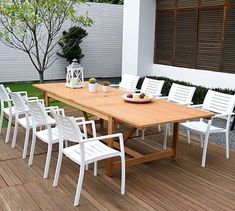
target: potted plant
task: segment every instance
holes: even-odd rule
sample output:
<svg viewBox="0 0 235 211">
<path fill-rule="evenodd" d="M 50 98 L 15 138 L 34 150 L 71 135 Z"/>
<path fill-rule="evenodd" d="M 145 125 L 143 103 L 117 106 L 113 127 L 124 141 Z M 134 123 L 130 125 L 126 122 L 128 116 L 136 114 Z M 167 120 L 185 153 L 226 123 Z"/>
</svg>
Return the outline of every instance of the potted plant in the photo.
<svg viewBox="0 0 235 211">
<path fill-rule="evenodd" d="M 102 85 L 103 89 L 103 92 L 109 92 L 109 90 L 110 82 L 108 80 L 104 80 L 102 83 L 103 87 Z"/>
<path fill-rule="evenodd" d="M 88 86 L 89 88 L 89 92 L 92 92 L 93 93 L 97 91 L 97 86 L 96 79 L 95 78 L 91 78 L 90 77 Z"/>
</svg>

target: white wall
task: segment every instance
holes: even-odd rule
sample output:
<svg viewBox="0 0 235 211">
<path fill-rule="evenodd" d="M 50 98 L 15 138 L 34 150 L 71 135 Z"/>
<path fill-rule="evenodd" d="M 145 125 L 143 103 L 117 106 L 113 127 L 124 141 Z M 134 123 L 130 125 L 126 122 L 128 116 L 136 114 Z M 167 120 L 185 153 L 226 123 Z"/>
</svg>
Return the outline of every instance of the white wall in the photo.
<svg viewBox="0 0 235 211">
<path fill-rule="evenodd" d="M 177 67 L 165 65 L 155 64 L 154 63 L 153 74 L 154 75 L 166 77 L 173 79 L 182 81 L 186 81 L 196 85 L 201 85 L 210 88 L 226 88 L 235 89 L 235 74 L 222 73 L 203 70 L 194 69 Z"/>
<path fill-rule="evenodd" d="M 84 67 L 85 77 L 119 77 L 121 74 L 122 48 L 122 28 L 123 6 L 119 5 L 88 3 L 89 4 L 79 5 L 78 12 L 80 14 L 85 14 L 87 10 L 89 15 L 93 20 L 95 25 L 86 29 L 88 32 L 88 37 L 83 41 L 82 46 L 84 57 L 81 63 Z M 0 43 L 0 82 L 39 80 L 38 74 L 30 62 L 26 54 L 20 51 L 7 47 Z M 65 68 L 68 64 L 65 59 L 58 57 L 58 59 L 50 69 L 46 70 L 45 75 L 45 80 L 60 79 L 65 79 Z M 72 25 L 68 22 L 64 25 L 63 30 L 68 29 Z"/>
<path fill-rule="evenodd" d="M 190 82 L 196 85 L 201 85 L 210 88 L 214 87 L 227 88 L 235 89 L 235 74 L 231 74 L 223 73 L 201 70 L 196 70 L 187 68 L 183 68 L 170 66 L 165 65 L 153 64 L 154 52 L 155 22 L 156 0 L 124 0 L 124 16 L 123 39 L 123 54 L 122 73 L 128 73 L 137 75 L 141 76 L 150 75 L 154 75 L 167 77 L 173 79 Z"/>
<path fill-rule="evenodd" d="M 154 45 L 155 20 L 156 0 L 124 0 L 123 35 L 123 52 L 122 69 L 122 73 L 126 73 L 138 75 L 140 76 L 152 74 L 153 65 Z"/>
</svg>

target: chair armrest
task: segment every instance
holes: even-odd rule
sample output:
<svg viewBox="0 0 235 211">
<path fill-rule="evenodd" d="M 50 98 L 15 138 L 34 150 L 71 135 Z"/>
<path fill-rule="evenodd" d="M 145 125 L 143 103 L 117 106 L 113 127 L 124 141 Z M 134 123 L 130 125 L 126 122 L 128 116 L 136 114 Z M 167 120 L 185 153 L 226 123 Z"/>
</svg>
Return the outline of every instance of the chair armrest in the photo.
<svg viewBox="0 0 235 211">
<path fill-rule="evenodd" d="M 92 132 L 93 138 L 97 137 L 96 131 L 95 122 L 94 120 L 89 120 L 91 121 L 86 121 L 78 122 L 77 124 L 78 126 L 82 126 L 83 127 L 84 135 L 85 139 L 88 139 L 87 132 L 87 125 L 90 124 L 91 124 L 92 128 Z"/>
<path fill-rule="evenodd" d="M 27 97 L 28 102 L 29 101 L 34 100 L 39 100 L 38 97 Z"/>
<path fill-rule="evenodd" d="M 202 108 L 203 106 L 203 104 L 198 104 L 196 105 L 191 105 L 188 107 L 197 108 Z"/>
<path fill-rule="evenodd" d="M 10 103 L 14 101 L 11 99 L 7 99 L 9 100 L 3 100 L 3 102 L 5 102 Z"/>
<path fill-rule="evenodd" d="M 111 84 L 110 87 L 119 87 L 119 84 Z"/>
<path fill-rule="evenodd" d="M 113 134 L 109 135 L 101 136 L 98 137 L 85 139 L 79 142 L 83 143 L 95 141 L 100 141 L 109 139 L 120 138 L 118 139 L 122 138 L 123 138 L 123 137 L 122 133 L 116 133 L 118 134 Z"/>
<path fill-rule="evenodd" d="M 168 97 L 169 96 L 159 96 L 158 99 L 166 99 L 167 101 Z"/>
<path fill-rule="evenodd" d="M 28 95 L 26 91 L 18 91 L 15 93 L 19 93 L 19 94 L 27 97 L 28 99 Z"/>
<path fill-rule="evenodd" d="M 55 109 L 54 110 L 56 113 L 59 109 L 59 107 L 57 106 L 52 106 L 48 107 L 45 107 L 45 109 L 47 113 L 51 113 L 51 109 Z"/>
<path fill-rule="evenodd" d="M 83 143 L 95 141 L 100 141 L 110 139 L 118 138 L 119 140 L 120 148 L 120 152 L 124 155 L 125 155 L 125 151 L 123 138 L 123 134 L 121 133 L 116 133 L 118 134 L 114 134 L 103 136 L 101 136 L 93 138 L 86 139 L 81 141 L 81 143 Z"/>
<path fill-rule="evenodd" d="M 85 123 L 85 118 L 83 117 L 79 117 L 74 119 L 77 121 L 79 121 L 83 122 L 84 121 Z"/>
<path fill-rule="evenodd" d="M 222 114 L 216 114 L 211 118 L 219 118 L 228 116 L 232 116 L 235 115 L 235 113 L 226 113 Z"/>
</svg>

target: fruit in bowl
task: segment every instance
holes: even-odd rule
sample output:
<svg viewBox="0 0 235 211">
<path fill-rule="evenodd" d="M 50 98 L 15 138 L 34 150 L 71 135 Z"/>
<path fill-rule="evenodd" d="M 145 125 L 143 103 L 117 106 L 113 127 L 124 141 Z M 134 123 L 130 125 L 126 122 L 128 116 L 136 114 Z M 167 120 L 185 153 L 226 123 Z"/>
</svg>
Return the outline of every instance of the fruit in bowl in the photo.
<svg viewBox="0 0 235 211">
<path fill-rule="evenodd" d="M 140 96 L 140 99 L 144 99 L 145 95 L 146 94 L 142 93 L 138 96 Z"/>
<path fill-rule="evenodd" d="M 134 95 L 134 97 L 132 98 L 136 99 L 140 99 L 140 95 Z"/>
<path fill-rule="evenodd" d="M 129 93 L 128 95 L 127 93 L 127 98 L 133 98 L 133 94 Z"/>
</svg>

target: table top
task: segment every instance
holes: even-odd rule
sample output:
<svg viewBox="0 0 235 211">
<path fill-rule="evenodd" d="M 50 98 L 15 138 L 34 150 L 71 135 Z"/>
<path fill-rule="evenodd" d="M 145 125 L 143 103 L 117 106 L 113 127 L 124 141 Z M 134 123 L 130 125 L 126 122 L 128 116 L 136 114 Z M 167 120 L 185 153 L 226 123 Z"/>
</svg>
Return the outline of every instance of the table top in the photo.
<svg viewBox="0 0 235 211">
<path fill-rule="evenodd" d="M 85 107 L 108 116 L 114 118 L 119 121 L 129 124 L 138 128 L 145 128 L 156 125 L 161 124 L 171 123 L 178 122 L 183 122 L 187 120 L 191 120 L 201 118 L 210 119 L 214 114 L 210 112 L 207 112 L 196 109 L 183 106 L 163 100 L 156 99 L 149 103 L 139 104 L 131 103 L 124 101 L 121 97 L 124 91 L 114 88 L 110 88 L 110 92 L 106 93 L 102 92 L 102 88 L 101 85 L 98 85 L 98 89 L 96 93 L 92 93 L 88 92 L 87 83 L 84 89 L 74 89 L 66 88 L 64 83 L 49 83 L 47 84 L 34 84 L 34 88 L 35 87 L 43 91 L 59 98 L 68 102 L 72 102 L 74 106 L 74 103 L 79 109 L 79 106 Z"/>
</svg>

